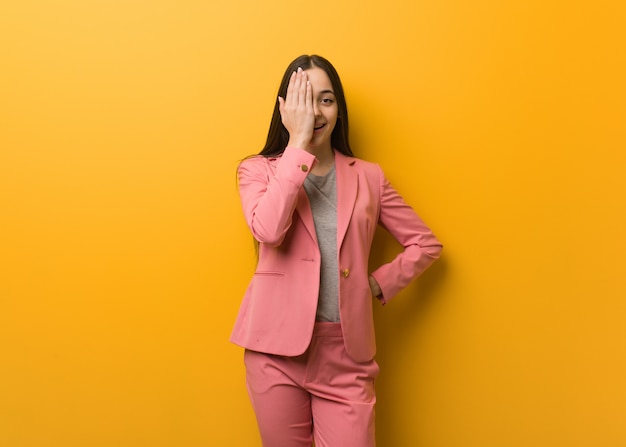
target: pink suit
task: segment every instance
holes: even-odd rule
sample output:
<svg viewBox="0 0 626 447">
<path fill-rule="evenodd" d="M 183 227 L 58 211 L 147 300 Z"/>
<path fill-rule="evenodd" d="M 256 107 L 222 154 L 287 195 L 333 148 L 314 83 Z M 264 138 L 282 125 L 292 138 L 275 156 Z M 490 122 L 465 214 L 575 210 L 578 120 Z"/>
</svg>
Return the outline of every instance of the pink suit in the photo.
<svg viewBox="0 0 626 447">
<path fill-rule="evenodd" d="M 374 380 L 378 373 L 378 366 L 374 360 L 376 350 L 372 306 L 373 299 L 369 284 L 368 260 L 376 227 L 380 224 L 391 233 L 404 249 L 395 259 L 371 272 L 383 291 L 382 302 L 386 303 L 438 258 L 442 246 L 430 230 L 391 186 L 378 165 L 335 152 L 337 204 L 337 239 L 340 323 L 315 323 L 320 281 L 321 258 L 311 209 L 303 184 L 316 160 L 312 154 L 300 149 L 287 147 L 282 156 L 271 158 L 258 156 L 244 160 L 238 170 L 239 188 L 245 218 L 259 246 L 258 265 L 246 292 L 230 340 L 246 349 L 245 361 L 248 390 L 256 413 L 264 446 L 273 447 L 310 446 L 314 431 L 316 447 L 374 447 Z"/>
</svg>

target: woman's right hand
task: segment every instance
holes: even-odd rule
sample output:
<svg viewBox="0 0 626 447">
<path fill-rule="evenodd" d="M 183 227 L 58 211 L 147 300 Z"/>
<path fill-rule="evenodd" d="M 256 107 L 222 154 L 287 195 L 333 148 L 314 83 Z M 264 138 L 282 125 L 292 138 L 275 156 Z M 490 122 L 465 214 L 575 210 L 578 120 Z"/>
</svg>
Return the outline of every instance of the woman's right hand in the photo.
<svg viewBox="0 0 626 447">
<path fill-rule="evenodd" d="M 313 134 L 315 118 L 312 101 L 312 90 L 306 72 L 299 68 L 297 72 L 292 73 L 287 89 L 286 98 L 278 97 L 281 119 L 283 124 L 289 133 L 289 139 L 288 146 L 295 147 L 307 150 Z"/>
</svg>

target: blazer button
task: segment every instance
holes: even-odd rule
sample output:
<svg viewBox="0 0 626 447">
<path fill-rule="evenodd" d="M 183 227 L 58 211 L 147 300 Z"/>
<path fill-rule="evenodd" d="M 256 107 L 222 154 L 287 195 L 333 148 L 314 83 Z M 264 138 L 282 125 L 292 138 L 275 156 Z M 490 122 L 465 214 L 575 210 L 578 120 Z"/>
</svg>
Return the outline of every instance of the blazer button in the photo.
<svg viewBox="0 0 626 447">
<path fill-rule="evenodd" d="M 308 167 L 306 164 L 302 164 L 304 165 L 301 165 L 301 169 L 303 172 L 307 172 L 309 168 Z"/>
<path fill-rule="evenodd" d="M 343 277 L 346 278 L 348 277 L 350 273 L 349 269 L 343 269 L 341 273 L 342 273 Z"/>
</svg>

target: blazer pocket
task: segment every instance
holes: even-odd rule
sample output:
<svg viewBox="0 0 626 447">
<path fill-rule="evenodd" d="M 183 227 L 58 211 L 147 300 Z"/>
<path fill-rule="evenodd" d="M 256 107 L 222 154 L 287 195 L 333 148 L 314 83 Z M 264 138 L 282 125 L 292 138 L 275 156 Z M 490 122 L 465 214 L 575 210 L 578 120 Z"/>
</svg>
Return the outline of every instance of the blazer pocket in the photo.
<svg viewBox="0 0 626 447">
<path fill-rule="evenodd" d="M 255 272 L 253 276 L 256 277 L 283 277 L 286 275 L 282 272 L 272 271 L 257 271 L 259 272 Z"/>
<path fill-rule="evenodd" d="M 252 280 L 250 290 L 250 298 L 253 311 L 259 317 L 265 318 L 276 315 L 285 311 L 284 307 L 287 294 L 285 280 L 285 274 L 281 272 L 269 271 L 255 272 Z"/>
</svg>

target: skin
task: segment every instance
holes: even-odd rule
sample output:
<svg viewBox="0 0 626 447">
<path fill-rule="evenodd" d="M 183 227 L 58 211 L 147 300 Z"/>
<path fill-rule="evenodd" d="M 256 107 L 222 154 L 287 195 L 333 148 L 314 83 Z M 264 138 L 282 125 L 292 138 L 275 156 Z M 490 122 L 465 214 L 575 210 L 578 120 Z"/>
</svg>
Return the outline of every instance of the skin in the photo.
<svg viewBox="0 0 626 447">
<path fill-rule="evenodd" d="M 334 154 L 331 144 L 331 136 L 337 121 L 338 109 L 331 82 L 325 71 L 317 67 L 304 71 L 300 69 L 296 72 L 292 73 L 285 98 L 279 97 L 279 107 L 283 124 L 289 133 L 289 139 L 288 146 L 301 148 L 316 156 L 317 161 L 311 172 L 315 175 L 325 175 L 330 169 L 334 162 Z"/>
<path fill-rule="evenodd" d="M 289 139 L 288 146 L 301 148 L 312 154 L 318 159 L 310 173 L 316 175 L 326 175 L 334 164 L 334 152 L 331 145 L 331 136 L 338 117 L 338 108 L 330 79 L 323 69 L 316 67 L 306 70 L 300 69 L 296 72 L 292 73 L 287 90 L 286 98 L 278 97 L 282 123 L 289 133 Z M 369 275 L 369 283 L 373 296 L 382 296 L 382 291 L 379 285 L 373 277 Z"/>
</svg>

